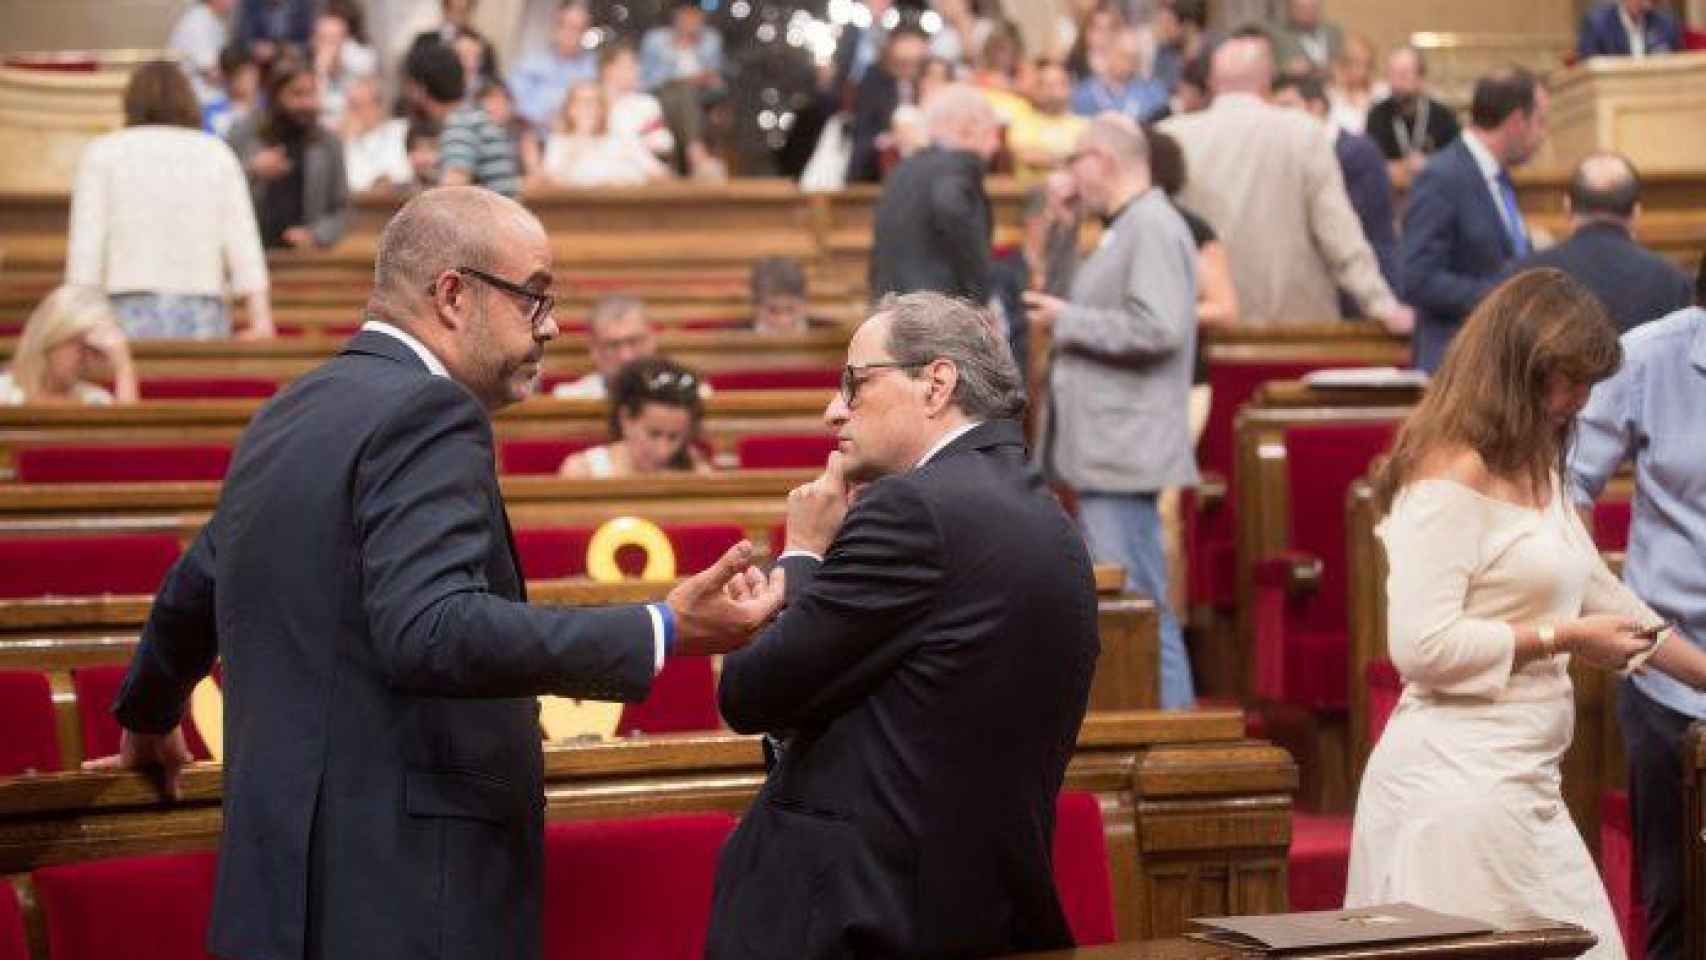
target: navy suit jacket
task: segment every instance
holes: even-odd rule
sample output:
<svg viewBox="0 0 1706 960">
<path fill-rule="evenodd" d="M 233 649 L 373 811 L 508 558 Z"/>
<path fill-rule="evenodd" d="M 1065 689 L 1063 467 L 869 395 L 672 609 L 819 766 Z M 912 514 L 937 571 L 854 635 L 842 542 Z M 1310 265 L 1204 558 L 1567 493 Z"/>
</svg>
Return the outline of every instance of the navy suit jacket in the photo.
<svg viewBox="0 0 1706 960">
<path fill-rule="evenodd" d="M 216 512 L 160 589 L 114 711 L 128 730 L 165 733 L 179 722 L 190 691 L 220 657 L 224 695 L 224 823 L 208 948 L 212 954 L 250 959 L 334 956 L 379 958 L 539 956 L 544 792 L 537 693 L 637 701 L 649 692 L 655 655 L 649 612 L 638 606 L 581 610 L 529 608 L 493 469 L 492 431 L 485 411 L 462 385 L 431 374 L 403 342 L 370 330 L 262 407 L 238 445 Z"/>
<path fill-rule="evenodd" d="M 1629 56 L 1631 52 L 1627 34 L 1619 17 L 1617 0 L 1609 0 L 1585 14 L 1579 28 L 1578 41 L 1578 55 L 1584 59 L 1597 56 Z M 1679 25 L 1669 13 L 1656 9 L 1647 14 L 1644 26 L 1646 49 L 1649 54 L 1682 52 L 1684 47 Z"/>
<path fill-rule="evenodd" d="M 733 729 L 789 734 L 780 758 L 720 858 L 706 956 L 713 960 L 986 956 L 1065 947 L 1073 943 L 1051 874 L 1054 806 L 1084 713 L 1099 645 L 1093 575 L 1081 535 L 1027 464 L 1021 428 L 1013 421 L 991 421 L 956 439 L 923 467 L 871 483 L 852 508 L 821 564 L 805 556 L 786 559 L 788 603 L 775 625 L 725 661 L 719 690 L 722 713 Z"/>
<path fill-rule="evenodd" d="M 1499 210 L 1464 138 L 1473 134 L 1467 133 L 1431 157 L 1413 185 L 1406 209 L 1401 240 L 1400 270 L 1405 300 L 1418 312 L 1413 344 L 1415 367 L 1429 373 L 1437 368 L 1452 337 L 1481 298 L 1507 274 L 1515 252 Z"/>
<path fill-rule="evenodd" d="M 1398 247 L 1392 185 L 1385 159 L 1377 145 L 1367 136 L 1340 131 L 1335 139 L 1335 152 L 1341 168 L 1348 198 L 1361 223 L 1366 238 L 1375 254 L 1383 277 L 1395 291 L 1401 289 L 1398 265 Z M 1353 299 L 1341 293 L 1341 307 L 1349 300 L 1352 309 L 1345 311 L 1346 316 L 1356 316 L 1360 312 Z"/>
<path fill-rule="evenodd" d="M 1565 242 L 1527 258 L 1516 269 L 1547 267 L 1560 269 L 1584 284 L 1598 296 L 1622 334 L 1644 322 L 1665 316 L 1693 304 L 1693 290 L 1689 278 L 1672 262 L 1641 247 L 1624 227 L 1613 222 L 1585 223 Z"/>
</svg>

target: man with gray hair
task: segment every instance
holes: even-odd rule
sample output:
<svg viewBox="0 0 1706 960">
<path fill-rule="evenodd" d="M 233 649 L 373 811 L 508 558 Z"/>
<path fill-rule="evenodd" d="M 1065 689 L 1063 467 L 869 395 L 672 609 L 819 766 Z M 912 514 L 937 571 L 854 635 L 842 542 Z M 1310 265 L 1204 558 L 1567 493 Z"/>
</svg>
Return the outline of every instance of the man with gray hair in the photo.
<svg viewBox="0 0 1706 960">
<path fill-rule="evenodd" d="M 1632 162 L 1620 154 L 1599 151 L 1583 159 L 1574 172 L 1566 199 L 1573 232 L 1565 242 L 1520 261 L 1513 271 L 1549 267 L 1560 269 L 1580 281 L 1597 295 L 1621 333 L 1692 305 L 1693 291 L 1690 280 L 1673 262 L 1642 247 L 1634 237 L 1634 225 L 1640 211 L 1640 179 Z"/>
<path fill-rule="evenodd" d="M 1002 334 L 986 311 L 936 293 L 885 297 L 851 339 L 841 389 L 824 414 L 839 443 L 822 476 L 790 494 L 786 529 L 786 606 L 779 619 L 743 651 L 725 658 L 720 687 L 720 712 L 735 731 L 768 733 L 779 743 L 767 781 L 720 857 L 706 952 L 707 958 L 970 957 L 1067 947 L 1072 942 L 1049 866 L 1056 800 L 1084 713 L 1099 645 L 1093 575 L 1082 540 L 1055 499 L 1026 466 L 1019 375 Z M 731 584 L 732 598 L 748 603 L 755 572 Z"/>
<path fill-rule="evenodd" d="M 1196 247 L 1187 223 L 1151 179 L 1146 138 L 1138 126 L 1122 114 L 1104 113 L 1094 118 L 1072 156 L 1070 168 L 1084 207 L 1104 220 L 1103 240 L 1077 271 L 1067 300 L 1036 292 L 1027 293 L 1032 349 L 1052 351 L 1038 458 L 1050 479 L 1070 486 L 1078 495 L 1079 521 L 1093 557 L 1125 567 L 1128 587 L 1152 598 L 1160 611 L 1162 707 L 1175 710 L 1193 705 L 1194 690 L 1189 659 L 1177 619 L 1168 606 L 1167 571 L 1158 497 L 1165 488 L 1195 485 L 1197 478 L 1188 413 L 1196 335 Z"/>
<path fill-rule="evenodd" d="M 888 293 L 932 291 L 960 297 L 982 306 L 988 302 L 992 219 L 983 181 L 987 165 L 999 146 L 999 121 L 985 96 L 968 85 L 954 83 L 936 92 L 924 106 L 932 144 L 901 163 L 890 175 L 876 210 L 868 286 L 873 299 Z"/>
<path fill-rule="evenodd" d="M 655 355 L 658 351 L 657 332 L 647 314 L 644 302 L 635 297 L 623 294 L 611 294 L 601 298 L 593 305 L 588 322 L 589 353 L 595 369 L 573 381 L 557 384 L 551 394 L 557 398 L 605 400 L 608 387 L 622 368 L 634 360 Z"/>
<path fill-rule="evenodd" d="M 543 776 L 536 694 L 642 701 L 667 655 L 722 653 L 740 646 L 781 605 L 781 574 L 766 579 L 751 568 L 751 544 L 733 546 L 708 572 L 680 583 L 662 603 L 589 609 L 529 607 L 493 467 L 491 412 L 527 397 L 539 375 L 544 344 L 555 336 L 550 245 L 539 221 L 513 201 L 477 187 L 431 189 L 403 206 L 382 233 L 366 324 L 338 355 L 292 384 L 260 410 L 239 445 L 215 513 L 163 583 L 113 711 L 124 730 L 120 753 L 92 766 L 154 768 L 174 794 L 178 768 L 189 759 L 179 724 L 190 692 L 220 658 L 225 707 L 224 824 L 207 950 L 223 957 L 538 957 L 541 951 Z M 738 576 L 744 585 L 738 601 L 723 589 Z"/>
</svg>

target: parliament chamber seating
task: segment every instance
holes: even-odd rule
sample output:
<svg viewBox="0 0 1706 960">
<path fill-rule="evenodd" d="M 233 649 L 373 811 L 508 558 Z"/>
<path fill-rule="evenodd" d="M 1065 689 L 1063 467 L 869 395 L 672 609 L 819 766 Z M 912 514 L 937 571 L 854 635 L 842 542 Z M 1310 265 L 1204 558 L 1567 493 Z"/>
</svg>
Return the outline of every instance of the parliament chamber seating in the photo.
<svg viewBox="0 0 1706 960">
<path fill-rule="evenodd" d="M 176 537 L 162 534 L 116 534 L 110 535 L 35 537 L 11 536 L 0 538 L 0 598 L 54 595 L 153 594 L 181 551 Z"/>
<path fill-rule="evenodd" d="M 654 679 L 646 700 L 623 705 L 615 733 L 619 738 L 636 735 L 717 730 L 723 726 L 717 705 L 716 678 L 712 660 L 707 657 L 670 658 Z"/>
<path fill-rule="evenodd" d="M 1078 946 L 1091 946 L 1113 942 L 1116 937 L 1112 884 L 1104 826 L 1100 805 L 1095 795 L 1084 791 L 1063 791 L 1057 799 L 1055 832 L 1052 845 L 1054 875 L 1062 906 Z"/>
<path fill-rule="evenodd" d="M 21 483 L 132 483 L 218 481 L 224 479 L 234 451 L 230 444 L 54 444 L 17 448 L 13 454 L 15 479 Z"/>
<path fill-rule="evenodd" d="M 0 960 L 31 960 L 29 945 L 16 890 L 10 883 L 0 881 Z"/>
<path fill-rule="evenodd" d="M 715 390 L 838 389 L 841 371 L 838 367 L 826 368 L 783 368 L 716 371 L 708 374 L 706 379 Z"/>
<path fill-rule="evenodd" d="M 208 376 L 204 377 L 143 378 L 139 382 L 139 393 L 142 400 L 244 398 L 268 398 L 278 391 L 280 385 L 276 380 L 253 377 L 229 377 Z"/>
<path fill-rule="evenodd" d="M 207 956 L 204 943 L 214 895 L 216 857 L 211 850 L 102 859 L 40 867 L 31 876 L 45 931 L 48 960 L 104 960 L 118 956 L 133 960 L 183 960 Z"/>
<path fill-rule="evenodd" d="M 0 731 L 0 778 L 32 772 L 48 773 L 61 769 L 52 689 L 46 674 L 31 670 L 0 670 Z"/>
<path fill-rule="evenodd" d="M 835 436 L 825 433 L 808 433 L 745 437 L 736 442 L 736 458 L 741 469 L 821 468 L 826 464 L 829 454 L 838 448 Z"/>
<path fill-rule="evenodd" d="M 86 759 L 116 754 L 120 748 L 121 727 L 111 712 L 127 670 L 125 665 L 88 665 L 73 668 L 70 672 L 76 703 L 80 729 L 82 754 Z M 192 754 L 198 759 L 208 759 L 212 756 L 197 728 L 193 715 L 186 713 L 182 726 L 186 742 Z"/>
<path fill-rule="evenodd" d="M 587 571 L 587 552 L 595 530 L 590 527 L 551 528 L 517 527 L 514 532 L 516 548 L 525 576 L 531 580 L 584 576 Z M 744 532 L 739 525 L 710 523 L 706 524 L 660 524 L 675 553 L 677 575 L 688 576 L 710 567 L 731 547 L 742 539 Z M 641 555 L 619 549 L 616 560 L 630 576 L 639 575 Z"/>
<path fill-rule="evenodd" d="M 498 463 L 500 473 L 508 475 L 557 475 L 563 463 L 570 455 L 605 442 L 607 438 L 600 436 L 576 437 L 578 438 L 509 440 L 499 442 Z"/>
</svg>

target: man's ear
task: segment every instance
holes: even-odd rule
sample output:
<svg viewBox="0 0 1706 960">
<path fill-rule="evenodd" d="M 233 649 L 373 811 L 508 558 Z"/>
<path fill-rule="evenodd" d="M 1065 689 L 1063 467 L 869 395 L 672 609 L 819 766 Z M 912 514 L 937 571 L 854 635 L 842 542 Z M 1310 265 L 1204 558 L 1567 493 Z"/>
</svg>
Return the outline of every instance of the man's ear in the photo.
<svg viewBox="0 0 1706 960">
<path fill-rule="evenodd" d="M 471 314 L 474 292 L 463 276 L 453 271 L 446 271 L 435 277 L 430 290 L 430 294 L 434 315 L 440 324 L 452 330 L 459 329 Z"/>
<path fill-rule="evenodd" d="M 938 416 L 951 405 L 958 382 L 959 374 L 956 366 L 947 360 L 937 359 L 925 368 L 924 377 L 927 384 L 925 400 L 927 414 L 932 417 Z"/>
</svg>

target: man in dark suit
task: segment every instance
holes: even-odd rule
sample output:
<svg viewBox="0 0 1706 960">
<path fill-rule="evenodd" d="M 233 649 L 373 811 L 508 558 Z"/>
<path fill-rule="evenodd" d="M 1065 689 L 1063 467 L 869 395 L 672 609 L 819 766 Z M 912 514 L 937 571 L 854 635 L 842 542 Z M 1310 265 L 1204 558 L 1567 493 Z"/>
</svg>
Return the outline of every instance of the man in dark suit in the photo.
<svg viewBox="0 0 1706 960">
<path fill-rule="evenodd" d="M 1694 303 L 1690 279 L 1670 261 L 1639 246 L 1631 230 L 1639 209 L 1639 177 L 1631 162 L 1615 153 L 1595 153 L 1583 160 L 1574 173 L 1568 195 L 1573 230 L 1569 240 L 1520 262 L 1517 270 L 1548 266 L 1562 270 L 1583 283 L 1598 296 L 1623 334 L 1641 323 L 1668 315 Z"/>
<path fill-rule="evenodd" d="M 429 190 L 403 207 L 382 234 L 368 321 L 342 352 L 264 405 L 239 444 L 217 511 L 161 587 L 114 710 L 125 731 L 120 753 L 93 766 L 163 768 L 169 790 L 186 755 L 179 725 L 188 693 L 220 657 L 225 701 L 224 823 L 208 950 L 225 958 L 539 956 L 543 797 L 537 694 L 643 700 L 666 653 L 707 653 L 734 648 L 781 603 L 780 581 L 756 584 L 735 603 L 722 586 L 749 567 L 750 544 L 733 547 L 710 572 L 682 583 L 661 604 L 578 610 L 529 607 L 494 472 L 490 412 L 526 397 L 539 377 L 544 344 L 558 332 L 550 308 L 551 251 L 542 225 L 519 205 L 481 188 Z"/>
<path fill-rule="evenodd" d="M 873 299 L 891 293 L 934 291 L 985 305 L 990 291 L 990 252 L 993 224 L 983 181 L 987 165 L 999 146 L 999 121 L 983 95 L 969 86 L 953 84 L 935 93 L 925 111 L 932 144 L 906 160 L 892 172 L 876 209 L 868 284 Z"/>
<path fill-rule="evenodd" d="M 1682 52 L 1684 46 L 1678 22 L 1667 12 L 1656 8 L 1655 0 L 1607 0 L 1584 14 L 1578 33 L 1578 55 L 1583 59 L 1599 56 L 1645 56 Z"/>
<path fill-rule="evenodd" d="M 1400 244 L 1400 271 L 1406 300 L 1419 311 L 1413 343 L 1415 367 L 1430 373 L 1438 366 L 1452 337 L 1482 296 L 1508 274 L 1511 265 L 1532 249 L 1508 169 L 1526 162 L 1539 148 L 1546 134 L 1547 91 L 1530 72 L 1514 66 L 1480 78 L 1474 87 L 1470 128 L 1450 146 L 1430 158 L 1415 183 L 1406 210 Z"/>
<path fill-rule="evenodd" d="M 769 778 L 720 857 L 707 948 L 707 958 L 966 957 L 1065 947 L 1072 942 L 1051 874 L 1052 811 L 1083 715 L 1099 646 L 1093 580 L 1084 542 L 1058 504 L 1025 465 L 1018 372 L 992 317 L 963 301 L 921 293 L 885 299 L 851 340 L 842 390 L 825 413 L 840 442 L 823 476 L 790 494 L 787 530 L 787 603 L 780 618 L 744 651 L 725 659 L 720 690 L 722 715 L 739 732 L 768 731 L 780 744 Z M 731 585 L 740 599 L 748 578 Z"/>
<path fill-rule="evenodd" d="M 901 104 L 917 104 L 919 95 L 918 86 L 929 52 L 929 38 L 916 26 L 904 24 L 887 33 L 881 61 L 865 71 L 855 87 L 852 108 L 853 115 L 849 134 L 852 144 L 847 175 L 848 182 L 879 182 L 883 177 L 881 158 L 883 137 L 890 132 L 893 114 Z"/>
<path fill-rule="evenodd" d="M 1420 49 L 1403 45 L 1388 56 L 1387 77 L 1390 94 L 1370 107 L 1365 130 L 1388 161 L 1391 180 L 1408 185 L 1420 171 L 1428 157 L 1451 144 L 1460 136 L 1460 128 L 1452 108 L 1429 94 L 1425 84 L 1427 72 L 1426 61 Z"/>
</svg>

